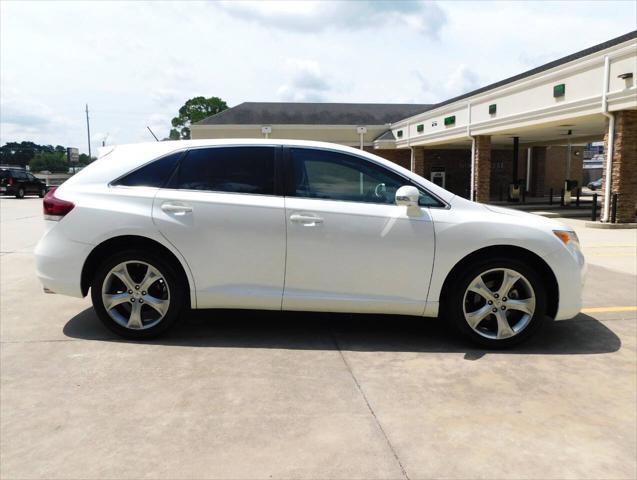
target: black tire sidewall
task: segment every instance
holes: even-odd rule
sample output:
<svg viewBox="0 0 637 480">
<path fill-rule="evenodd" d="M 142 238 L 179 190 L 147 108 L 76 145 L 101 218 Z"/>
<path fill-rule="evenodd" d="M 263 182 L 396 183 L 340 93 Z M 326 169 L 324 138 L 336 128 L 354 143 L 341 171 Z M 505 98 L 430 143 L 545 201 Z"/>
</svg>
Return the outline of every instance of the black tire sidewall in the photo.
<svg viewBox="0 0 637 480">
<path fill-rule="evenodd" d="M 523 342 L 538 332 L 546 321 L 546 307 L 547 303 L 545 287 L 540 275 L 532 268 L 518 260 L 503 258 L 496 258 L 476 262 L 463 271 L 450 286 L 451 292 L 445 297 L 445 317 L 466 337 L 484 347 L 491 348 L 507 348 Z M 526 277 L 534 291 L 536 299 L 535 313 L 530 322 L 523 331 L 512 337 L 499 340 L 486 338 L 474 331 L 465 320 L 463 308 L 464 294 L 471 281 L 486 270 L 504 268 L 514 270 Z"/>
<path fill-rule="evenodd" d="M 186 302 L 186 287 L 181 280 L 174 265 L 162 259 L 159 255 L 139 250 L 127 250 L 108 257 L 97 269 L 91 285 L 91 297 L 94 308 L 98 316 L 104 325 L 112 331 L 123 337 L 133 339 L 143 339 L 156 337 L 172 326 L 180 317 L 185 310 Z M 115 266 L 122 262 L 136 260 L 145 262 L 155 267 L 162 273 L 170 292 L 170 305 L 167 313 L 160 323 L 150 328 L 142 330 L 134 330 L 123 327 L 110 317 L 103 304 L 101 296 L 102 286 L 109 271 Z"/>
<path fill-rule="evenodd" d="M 25 191 L 23 188 L 19 188 L 16 193 L 16 198 L 21 199 L 23 199 L 25 196 Z"/>
</svg>

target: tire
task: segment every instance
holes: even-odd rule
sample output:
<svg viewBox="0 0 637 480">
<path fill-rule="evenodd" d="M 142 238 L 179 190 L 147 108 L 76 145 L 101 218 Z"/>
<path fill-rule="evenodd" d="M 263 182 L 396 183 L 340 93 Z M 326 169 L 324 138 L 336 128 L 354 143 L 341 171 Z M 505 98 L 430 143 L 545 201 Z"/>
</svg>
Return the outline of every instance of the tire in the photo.
<svg viewBox="0 0 637 480">
<path fill-rule="evenodd" d="M 152 251 L 134 249 L 115 254 L 108 258 L 98 267 L 91 285 L 91 298 L 96 313 L 105 326 L 120 336 L 131 339 L 146 339 L 158 336 L 176 323 L 186 308 L 187 287 L 181 279 L 177 269 L 172 263 L 168 262 Z M 109 309 L 105 303 L 110 298 L 112 302 Z M 152 269 L 153 277 L 147 276 Z M 121 269 L 125 264 L 126 272 Z M 144 279 L 149 279 L 145 286 Z"/>
<path fill-rule="evenodd" d="M 18 199 L 23 199 L 25 196 L 25 191 L 23 187 L 21 187 L 17 190 L 16 197 Z"/>
<path fill-rule="evenodd" d="M 546 291 L 540 276 L 532 267 L 520 261 L 508 258 L 496 258 L 475 262 L 465 269 L 450 283 L 444 299 L 443 308 L 444 316 L 461 334 L 481 346 L 494 349 L 511 347 L 525 341 L 540 330 L 546 319 Z M 505 278 L 510 287 L 503 285 Z M 517 274 L 520 278 L 515 280 Z M 481 285 L 478 279 L 482 279 Z"/>
<path fill-rule="evenodd" d="M 41 188 L 38 195 L 40 197 L 38 198 L 43 198 L 46 194 L 46 190 L 45 188 Z"/>
</svg>

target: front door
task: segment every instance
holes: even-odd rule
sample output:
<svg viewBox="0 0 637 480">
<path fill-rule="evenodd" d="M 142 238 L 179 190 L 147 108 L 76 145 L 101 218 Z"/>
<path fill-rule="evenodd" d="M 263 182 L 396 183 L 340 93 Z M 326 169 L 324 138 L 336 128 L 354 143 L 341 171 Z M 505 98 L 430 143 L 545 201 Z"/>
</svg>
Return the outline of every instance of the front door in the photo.
<svg viewBox="0 0 637 480">
<path fill-rule="evenodd" d="M 329 150 L 306 148 L 290 148 L 287 170 L 287 193 L 286 200 L 287 241 L 286 278 L 283 301 L 283 309 L 351 312 L 390 313 L 421 315 L 425 306 L 434 256 L 434 229 L 427 205 L 440 203 L 422 190 L 420 207 L 409 209 L 395 204 L 395 191 L 410 181 L 383 166 L 365 158 Z"/>
<path fill-rule="evenodd" d="M 268 146 L 239 146 L 235 147 L 212 147 L 193 149 L 185 154 L 167 187 L 159 190 L 153 204 L 153 219 L 159 230 L 185 256 L 196 283 L 197 308 L 249 308 L 280 309 L 283 289 L 285 257 L 285 222 L 283 197 L 275 195 L 275 148 Z"/>
</svg>

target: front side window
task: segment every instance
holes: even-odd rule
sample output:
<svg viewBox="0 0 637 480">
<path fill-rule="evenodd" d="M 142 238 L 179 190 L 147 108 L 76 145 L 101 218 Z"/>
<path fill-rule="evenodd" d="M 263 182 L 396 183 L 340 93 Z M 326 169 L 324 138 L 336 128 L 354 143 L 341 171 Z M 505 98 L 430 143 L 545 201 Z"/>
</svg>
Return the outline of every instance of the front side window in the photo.
<svg viewBox="0 0 637 480">
<path fill-rule="evenodd" d="M 369 203 L 394 204 L 396 191 L 402 186 L 410 184 L 410 182 L 392 171 L 374 163 L 358 157 L 334 151 L 300 148 L 291 148 L 291 152 L 294 175 L 293 195 L 299 197 Z M 419 203 L 422 206 L 441 206 L 440 202 L 419 188 L 421 192 Z"/>
<path fill-rule="evenodd" d="M 115 181 L 112 185 L 131 186 L 139 186 L 160 188 L 165 185 L 176 166 L 183 152 L 177 152 L 160 158 L 151 162 Z"/>
<path fill-rule="evenodd" d="M 274 191 L 274 162 L 275 151 L 273 147 L 261 146 L 223 147 L 203 148 L 190 150 L 180 162 L 180 166 L 170 183 L 169 188 L 236 193 L 273 195 Z"/>
</svg>

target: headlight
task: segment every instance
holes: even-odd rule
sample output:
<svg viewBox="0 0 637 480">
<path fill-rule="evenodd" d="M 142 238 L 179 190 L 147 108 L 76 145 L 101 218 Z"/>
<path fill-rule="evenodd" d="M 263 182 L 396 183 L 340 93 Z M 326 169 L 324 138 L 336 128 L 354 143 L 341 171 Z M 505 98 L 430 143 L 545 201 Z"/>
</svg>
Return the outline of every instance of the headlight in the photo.
<svg viewBox="0 0 637 480">
<path fill-rule="evenodd" d="M 579 240 L 577 235 L 574 231 L 568 230 L 553 230 L 553 233 L 567 246 L 571 245 L 579 247 Z"/>
</svg>

